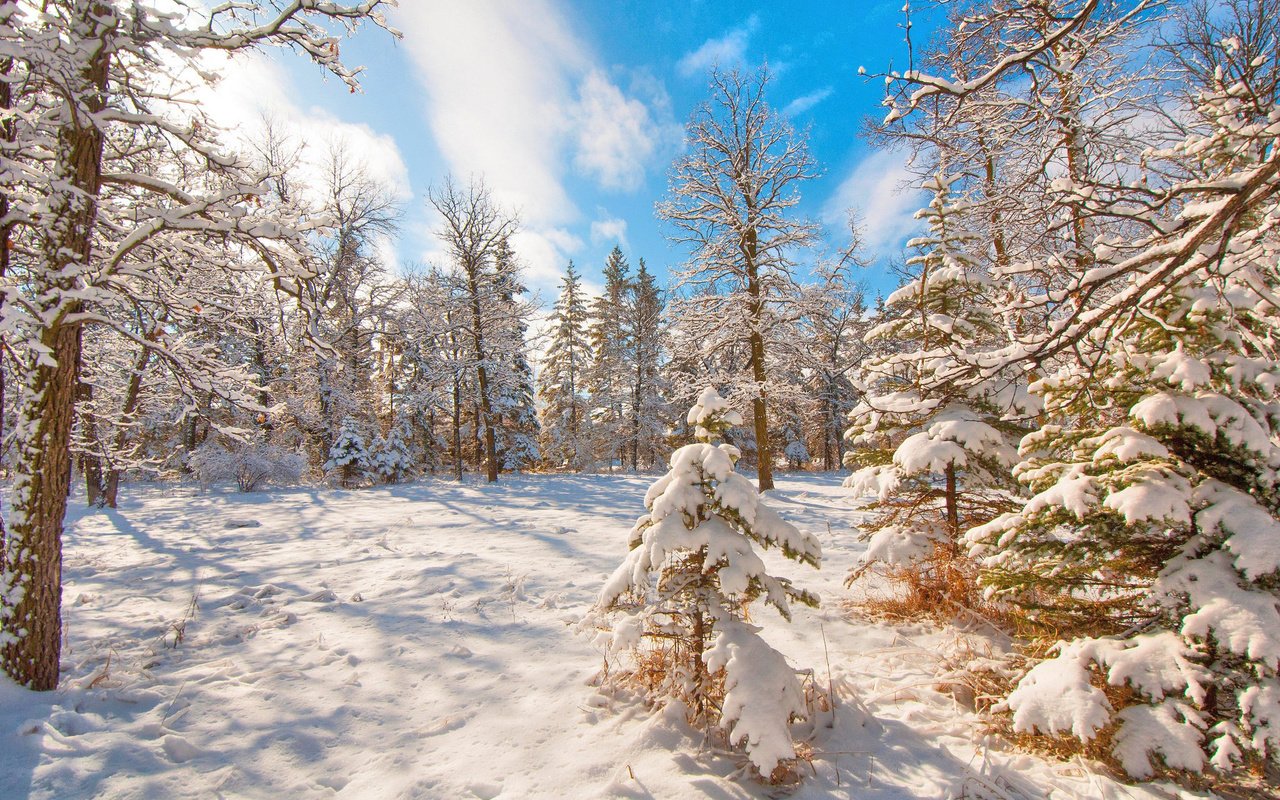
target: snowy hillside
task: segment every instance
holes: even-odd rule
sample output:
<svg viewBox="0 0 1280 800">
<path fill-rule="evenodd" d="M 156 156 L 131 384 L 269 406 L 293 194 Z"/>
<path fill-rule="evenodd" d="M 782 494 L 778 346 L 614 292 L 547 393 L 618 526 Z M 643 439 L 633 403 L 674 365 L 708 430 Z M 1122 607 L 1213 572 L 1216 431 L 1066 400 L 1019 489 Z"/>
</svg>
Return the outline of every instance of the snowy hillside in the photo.
<svg viewBox="0 0 1280 800">
<path fill-rule="evenodd" d="M 204 493 L 190 487 L 130 488 L 119 511 L 72 511 L 67 533 L 64 674 L 60 690 L 40 695 L 0 683 L 0 797 L 589 798 L 764 797 L 769 792 L 740 773 L 744 759 L 711 751 L 673 714 L 648 709 L 636 698 L 600 695 L 592 684 L 602 658 L 588 638 L 572 629 L 626 551 L 626 538 L 650 478 L 604 476 L 531 476 L 491 485 L 426 482 L 366 491 L 295 490 L 256 494 Z M 796 571 L 823 599 L 821 610 L 799 608 L 790 627 L 769 610 L 765 636 L 840 696 L 833 727 L 818 719 L 811 738 L 812 762 L 797 798 L 1170 798 L 1178 794 L 1169 784 L 1121 787 L 1084 762 L 1048 763 L 983 737 L 981 721 L 937 688 L 945 654 L 962 648 L 960 632 L 874 624 L 848 617 L 842 579 L 861 547 L 847 528 L 854 513 L 836 474 L 784 478 L 770 501 L 784 517 L 820 539 L 826 556 L 820 574 L 778 558 L 770 569 Z"/>
</svg>

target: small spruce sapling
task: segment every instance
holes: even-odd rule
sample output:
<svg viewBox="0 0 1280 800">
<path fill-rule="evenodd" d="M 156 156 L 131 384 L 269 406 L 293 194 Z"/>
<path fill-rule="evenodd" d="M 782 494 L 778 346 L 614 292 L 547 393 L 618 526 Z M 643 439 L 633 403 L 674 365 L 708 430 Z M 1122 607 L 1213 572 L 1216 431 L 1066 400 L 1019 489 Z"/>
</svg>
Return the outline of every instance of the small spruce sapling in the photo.
<svg viewBox="0 0 1280 800">
<path fill-rule="evenodd" d="M 329 452 L 329 458 L 322 468 L 327 472 L 337 472 L 342 487 L 349 488 L 355 485 L 362 475 L 370 470 L 371 463 L 369 454 L 357 424 L 352 417 L 348 416 L 343 421 L 337 437 Z"/>
<path fill-rule="evenodd" d="M 379 436 L 374 441 L 370 455 L 372 470 L 384 483 L 397 483 L 404 479 L 413 468 L 414 462 L 406 441 L 405 431 L 399 426 L 393 426 L 386 437 Z"/>
<path fill-rule="evenodd" d="M 768 779 L 782 760 L 795 757 L 790 722 L 809 715 L 797 673 L 782 655 L 757 635 L 761 628 L 746 621 L 749 604 L 762 598 L 790 622 L 792 600 L 816 608 L 818 596 L 794 587 L 789 580 L 768 574 L 756 547 L 779 547 L 786 557 L 818 568 L 822 552 L 817 538 L 790 525 L 762 502 L 753 483 L 733 470 L 740 451 L 728 444 L 716 444 L 726 430 L 743 420 L 713 388 L 707 388 L 687 416 L 698 442 L 678 449 L 670 458 L 670 470 L 650 487 L 644 500 L 647 511 L 631 530 L 629 555 L 607 582 L 586 624 L 610 630 L 609 651 L 637 650 L 639 663 L 652 668 L 635 673 L 653 695 L 683 701 L 692 724 L 723 729 L 731 746 L 743 746 L 752 764 Z M 614 615 L 622 616 L 611 627 L 606 621 Z"/>
</svg>

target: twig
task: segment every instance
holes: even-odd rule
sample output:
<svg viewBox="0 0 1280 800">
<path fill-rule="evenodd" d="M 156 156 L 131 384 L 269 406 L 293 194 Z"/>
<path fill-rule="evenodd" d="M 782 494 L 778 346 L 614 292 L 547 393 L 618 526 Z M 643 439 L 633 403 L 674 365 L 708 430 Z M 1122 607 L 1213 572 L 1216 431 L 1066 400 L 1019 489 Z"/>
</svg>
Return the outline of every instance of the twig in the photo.
<svg viewBox="0 0 1280 800">
<path fill-rule="evenodd" d="M 831 716 L 827 727 L 833 729 L 836 717 L 837 698 L 834 688 L 827 639 L 825 632 L 825 624 L 820 621 L 820 629 L 824 650 L 824 655 L 828 676 L 828 685 L 829 701 L 831 705 Z"/>
</svg>

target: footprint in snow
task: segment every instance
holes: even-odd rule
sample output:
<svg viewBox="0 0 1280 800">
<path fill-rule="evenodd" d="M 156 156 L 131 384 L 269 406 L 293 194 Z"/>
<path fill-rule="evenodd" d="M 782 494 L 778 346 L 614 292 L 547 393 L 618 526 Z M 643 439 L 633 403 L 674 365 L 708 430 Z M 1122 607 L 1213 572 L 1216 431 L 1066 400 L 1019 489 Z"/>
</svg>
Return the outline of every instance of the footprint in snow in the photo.
<svg viewBox="0 0 1280 800">
<path fill-rule="evenodd" d="M 464 646 L 460 645 L 455 645 L 447 651 L 446 655 L 456 658 L 465 659 L 473 657 L 473 652 Z"/>
<path fill-rule="evenodd" d="M 334 602 L 338 599 L 335 593 L 330 589 L 323 589 L 298 598 L 302 601 L 309 602 L 323 603 Z"/>
</svg>

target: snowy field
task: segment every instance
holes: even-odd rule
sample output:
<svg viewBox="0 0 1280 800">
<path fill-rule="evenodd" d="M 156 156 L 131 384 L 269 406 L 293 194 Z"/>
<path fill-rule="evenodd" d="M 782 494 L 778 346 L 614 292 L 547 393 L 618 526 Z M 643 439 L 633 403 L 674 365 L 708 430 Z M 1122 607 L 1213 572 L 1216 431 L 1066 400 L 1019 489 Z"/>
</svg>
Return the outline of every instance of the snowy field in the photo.
<svg viewBox="0 0 1280 800">
<path fill-rule="evenodd" d="M 431 482 L 361 491 L 303 489 L 252 494 L 203 493 L 192 487 L 128 487 L 120 511 L 72 511 L 66 542 L 64 688 L 39 696 L 0 682 L 0 798 L 197 798 L 740 798 L 773 796 L 741 774 L 742 759 L 712 750 L 669 713 L 651 711 L 635 698 L 600 694 L 593 685 L 602 657 L 591 641 L 573 628 L 625 551 L 626 536 L 650 479 L 618 476 L 529 476 L 492 485 Z M 834 474 L 782 479 L 771 503 L 783 516 L 822 539 L 826 564 L 821 573 L 780 560 L 775 569 L 823 595 L 822 610 L 799 609 L 790 627 L 771 611 L 758 611 L 772 643 L 842 697 L 835 715 L 813 726 L 813 761 L 797 798 L 1166 798 L 1184 796 L 1169 784 L 1122 787 L 1085 762 L 1053 763 L 1009 750 L 982 734 L 980 720 L 936 688 L 946 655 L 966 645 L 958 631 L 876 624 L 848 616 L 843 579 L 860 547 L 848 530 L 854 513 Z"/>
</svg>

